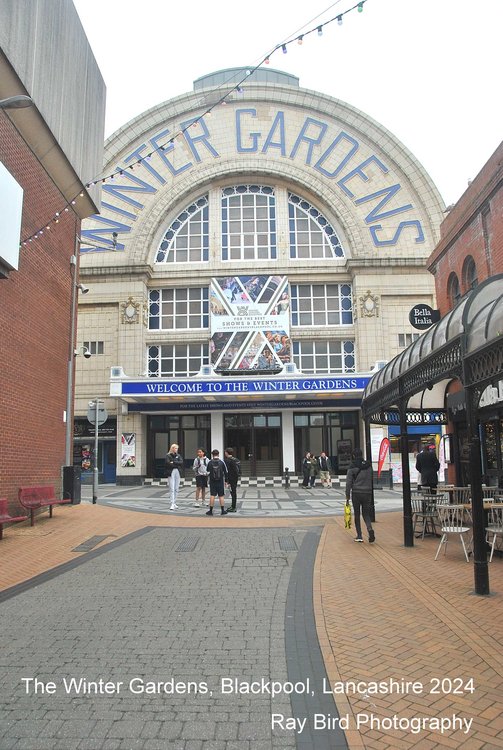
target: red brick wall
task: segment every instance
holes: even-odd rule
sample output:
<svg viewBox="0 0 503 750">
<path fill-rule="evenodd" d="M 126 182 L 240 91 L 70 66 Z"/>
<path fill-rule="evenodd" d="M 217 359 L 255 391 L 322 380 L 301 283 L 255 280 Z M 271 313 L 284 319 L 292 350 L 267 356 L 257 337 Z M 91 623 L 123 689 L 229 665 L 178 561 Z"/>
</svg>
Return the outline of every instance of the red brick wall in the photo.
<svg viewBox="0 0 503 750">
<path fill-rule="evenodd" d="M 479 283 L 491 276 L 503 272 L 503 142 L 488 161 L 443 222 L 441 226 L 441 239 L 430 258 L 429 268 L 434 273 L 438 306 L 443 317 L 452 307 L 448 294 L 448 281 L 451 273 L 456 273 L 459 280 L 462 295 L 468 290 L 464 280 L 463 268 L 467 256 L 472 256 L 476 265 Z"/>
<path fill-rule="evenodd" d="M 0 282 L 0 497 L 8 497 L 10 506 L 16 506 L 18 486 L 34 484 L 55 484 L 57 494 L 61 488 L 61 468 L 65 460 L 65 425 L 62 414 L 66 408 L 67 364 L 69 353 L 71 291 L 70 258 L 74 251 L 74 236 L 80 229 L 80 222 L 73 212 L 67 212 L 59 223 L 20 251 L 19 269 Z M 3 112 L 0 112 L 0 159 L 24 190 L 22 239 L 37 231 L 67 203 Z"/>
</svg>

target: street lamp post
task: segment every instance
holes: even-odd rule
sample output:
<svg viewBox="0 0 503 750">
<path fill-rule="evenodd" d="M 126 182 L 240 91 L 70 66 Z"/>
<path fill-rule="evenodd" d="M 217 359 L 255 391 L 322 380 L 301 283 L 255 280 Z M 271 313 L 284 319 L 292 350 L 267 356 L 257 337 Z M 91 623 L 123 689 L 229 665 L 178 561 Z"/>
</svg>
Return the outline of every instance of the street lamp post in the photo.
<svg viewBox="0 0 503 750">
<path fill-rule="evenodd" d="M 34 104 L 33 100 L 29 96 L 23 95 L 17 95 L 9 97 L 0 100 L 0 109 L 14 109 L 30 107 Z"/>
</svg>

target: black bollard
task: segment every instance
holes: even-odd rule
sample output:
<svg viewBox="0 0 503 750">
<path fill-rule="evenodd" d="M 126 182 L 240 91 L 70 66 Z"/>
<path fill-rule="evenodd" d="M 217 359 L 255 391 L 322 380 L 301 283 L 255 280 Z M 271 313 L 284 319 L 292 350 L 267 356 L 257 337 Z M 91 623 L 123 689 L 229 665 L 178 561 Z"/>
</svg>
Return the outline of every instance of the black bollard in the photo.
<svg viewBox="0 0 503 750">
<path fill-rule="evenodd" d="M 289 469 L 290 468 L 286 467 L 284 473 L 284 487 L 285 489 L 289 489 L 290 487 L 290 480 Z"/>
</svg>

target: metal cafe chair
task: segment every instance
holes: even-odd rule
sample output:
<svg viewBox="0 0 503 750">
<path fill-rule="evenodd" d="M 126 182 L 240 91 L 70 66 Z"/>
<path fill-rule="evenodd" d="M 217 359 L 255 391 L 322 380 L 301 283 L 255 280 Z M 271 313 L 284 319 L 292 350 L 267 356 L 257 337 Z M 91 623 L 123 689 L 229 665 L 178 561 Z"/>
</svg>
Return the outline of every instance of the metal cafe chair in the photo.
<svg viewBox="0 0 503 750">
<path fill-rule="evenodd" d="M 436 534 L 435 522 L 437 518 L 436 503 L 436 495 L 414 494 L 411 498 L 411 502 L 413 518 L 413 532 L 415 536 L 423 539 L 426 533 Z M 416 527 L 419 522 L 422 528 L 422 532 L 416 534 Z"/>
<path fill-rule="evenodd" d="M 493 554 L 498 538 L 503 540 L 503 507 L 491 507 L 489 510 L 488 521 L 488 525 L 486 528 L 486 540 L 488 544 L 491 544 L 491 549 L 489 562 L 492 562 Z"/>
<path fill-rule="evenodd" d="M 444 544 L 444 556 L 446 552 L 448 540 L 450 535 L 457 535 L 462 545 L 466 561 L 469 562 L 468 551 L 464 539 L 465 534 L 469 534 L 471 530 L 469 526 L 464 525 L 464 509 L 463 505 L 441 505 L 437 507 L 438 516 L 440 523 L 442 536 L 434 559 L 437 560 L 441 548 Z"/>
</svg>

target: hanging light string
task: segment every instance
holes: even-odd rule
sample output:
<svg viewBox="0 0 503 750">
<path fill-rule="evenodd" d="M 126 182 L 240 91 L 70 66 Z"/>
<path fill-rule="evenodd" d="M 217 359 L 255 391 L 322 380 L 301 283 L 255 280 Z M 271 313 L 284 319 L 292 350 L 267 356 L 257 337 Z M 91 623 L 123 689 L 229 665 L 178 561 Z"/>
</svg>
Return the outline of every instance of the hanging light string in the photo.
<svg viewBox="0 0 503 750">
<path fill-rule="evenodd" d="M 228 96 L 236 91 L 240 96 L 243 92 L 243 84 L 252 77 L 254 73 L 264 65 L 268 65 L 272 56 L 280 50 L 285 55 L 290 45 L 296 43 L 301 46 L 305 38 L 314 33 L 321 37 L 324 28 L 335 21 L 341 26 L 343 22 L 343 17 L 355 10 L 361 14 L 363 7 L 368 0 L 361 0 L 357 4 L 322 23 L 315 26 L 309 30 L 278 44 L 253 67 L 246 69 L 246 74 L 236 83 L 230 87 L 200 115 L 182 128 L 178 130 L 164 143 L 158 146 L 149 153 L 124 167 L 118 168 L 112 173 L 94 179 L 85 184 L 86 190 L 100 183 L 112 181 L 118 176 L 124 175 L 128 170 L 132 171 L 159 151 L 163 151 L 172 146 L 176 139 L 184 135 L 190 127 L 195 127 L 206 115 L 210 115 L 212 111 L 220 105 L 227 104 Z M 84 191 L 80 191 L 58 211 L 38 230 L 20 242 L 20 247 L 25 246 L 42 236 L 61 221 L 73 208 L 76 204 L 78 199 L 84 197 Z M 223 84 L 217 91 L 221 90 L 227 84 Z"/>
</svg>

